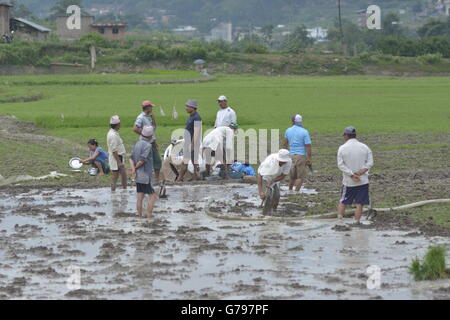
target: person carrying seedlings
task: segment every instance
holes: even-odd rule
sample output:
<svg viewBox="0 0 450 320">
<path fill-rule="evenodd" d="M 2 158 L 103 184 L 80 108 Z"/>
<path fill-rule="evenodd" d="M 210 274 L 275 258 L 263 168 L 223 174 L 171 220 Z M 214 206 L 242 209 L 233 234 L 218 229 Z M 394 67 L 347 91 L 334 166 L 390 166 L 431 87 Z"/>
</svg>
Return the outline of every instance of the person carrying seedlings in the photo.
<svg viewBox="0 0 450 320">
<path fill-rule="evenodd" d="M 215 124 L 214 128 L 217 128 L 223 126 L 227 127 L 232 123 L 237 123 L 237 117 L 235 112 L 232 108 L 228 106 L 228 100 L 226 96 L 223 95 L 219 97 L 217 101 L 219 105 L 220 109 L 217 113 Z"/>
<path fill-rule="evenodd" d="M 209 177 L 211 170 L 211 159 L 213 156 L 223 164 L 227 164 L 224 166 L 224 179 L 228 179 L 228 171 L 231 164 L 228 164 L 231 161 L 227 161 L 227 156 L 229 157 L 233 155 L 234 143 L 233 139 L 239 126 L 237 123 L 232 122 L 229 126 L 222 126 L 214 129 L 204 138 L 203 143 L 203 147 L 202 152 L 206 165 L 206 172 Z"/>
<path fill-rule="evenodd" d="M 123 189 L 127 189 L 127 175 L 124 162 L 126 151 L 122 140 L 119 134 L 119 131 L 121 127 L 121 123 L 120 119 L 118 115 L 113 115 L 110 120 L 110 129 L 107 135 L 107 141 L 109 157 L 109 162 L 110 168 L 112 172 L 112 182 L 111 189 L 113 192 L 116 190 L 116 186 L 119 175 L 121 176 L 121 183 Z"/>
<path fill-rule="evenodd" d="M 143 111 L 136 119 L 133 130 L 136 134 L 140 135 L 140 140 L 145 139 L 142 135 L 142 131 L 145 126 L 152 126 L 156 132 L 157 124 L 153 112 L 153 107 L 156 105 L 151 102 L 146 100 L 142 102 L 141 106 Z M 162 162 L 161 157 L 159 151 L 158 152 L 159 147 L 156 140 L 156 136 L 154 133 L 151 143 L 152 143 L 153 165 L 154 170 L 155 174 L 156 184 L 159 184 L 160 171 L 162 167 Z"/>
<path fill-rule="evenodd" d="M 194 168 L 194 176 L 198 177 L 199 168 L 199 164 L 198 160 L 201 138 L 202 124 L 202 120 L 201 116 L 197 113 L 198 108 L 198 104 L 196 100 L 188 100 L 185 105 L 186 111 L 190 116 L 187 121 L 184 133 L 183 160 L 183 162 L 176 182 L 182 182 L 188 168 L 189 161 L 192 161 Z"/>
<path fill-rule="evenodd" d="M 303 120 L 301 115 L 297 114 L 292 117 L 292 122 L 293 126 L 287 129 L 285 133 L 285 138 L 282 143 L 282 148 L 289 148 L 293 164 L 291 170 L 290 174 L 289 191 L 293 190 L 295 185 L 295 191 L 300 191 L 307 174 L 306 165 L 312 165 L 312 154 L 311 139 L 308 131 L 303 126 Z"/>
<path fill-rule="evenodd" d="M 258 169 L 257 182 L 259 195 L 262 200 L 266 200 L 267 194 L 267 189 L 272 187 L 273 193 L 273 197 L 271 200 L 273 204 L 271 209 L 275 212 L 279 204 L 280 194 L 280 182 L 284 180 L 286 176 L 288 176 L 291 169 L 292 163 L 290 156 L 289 151 L 285 149 L 281 149 L 278 153 L 271 154 L 263 161 Z"/>
<path fill-rule="evenodd" d="M 341 196 L 338 209 L 338 219 L 343 219 L 346 207 L 356 202 L 356 206 L 354 220 L 354 224 L 360 224 L 360 220 L 362 215 L 364 205 L 369 205 L 370 201 L 369 196 L 369 171 L 374 164 L 372 152 L 370 148 L 356 139 L 356 129 L 353 127 L 347 127 L 344 131 L 343 136 L 345 143 L 339 148 L 337 156 L 337 162 L 338 168 L 343 172 L 343 178 Z"/>
<path fill-rule="evenodd" d="M 153 149 L 152 145 L 154 130 L 153 126 L 145 126 L 141 132 L 141 137 L 134 147 L 133 151 L 129 160 L 131 169 L 131 173 L 136 182 L 137 198 L 137 202 L 136 207 L 138 216 L 143 216 L 143 201 L 146 195 L 148 195 L 147 212 L 147 218 L 151 218 L 153 214 L 153 211 L 157 196 L 152 186 L 153 162 L 153 154 L 152 156 Z"/>
<path fill-rule="evenodd" d="M 93 168 L 98 169 L 99 175 L 109 174 L 110 170 L 108 160 L 108 154 L 102 149 L 104 148 L 99 147 L 98 143 L 96 139 L 90 139 L 87 144 L 89 151 L 89 158 L 85 159 L 86 160 L 81 160 L 82 163 L 87 164 L 91 164 Z"/>
</svg>

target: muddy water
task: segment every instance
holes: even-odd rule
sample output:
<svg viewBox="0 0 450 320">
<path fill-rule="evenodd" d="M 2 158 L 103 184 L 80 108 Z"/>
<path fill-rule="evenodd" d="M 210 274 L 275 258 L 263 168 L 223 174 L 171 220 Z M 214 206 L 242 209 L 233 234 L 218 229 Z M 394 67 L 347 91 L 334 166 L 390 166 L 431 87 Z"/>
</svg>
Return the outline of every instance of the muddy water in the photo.
<svg viewBox="0 0 450 320">
<path fill-rule="evenodd" d="M 0 193 L 0 298 L 5 299 L 259 299 L 431 299 L 450 298 L 450 280 L 416 283 L 408 276 L 407 267 L 414 257 L 423 255 L 430 244 L 450 244 L 447 238 L 415 236 L 408 232 L 375 230 L 368 225 L 343 231 L 332 230 L 336 222 L 309 220 L 294 222 L 248 222 L 217 220 L 204 215 L 203 207 L 207 201 L 229 199 L 230 204 L 241 199 L 259 205 L 255 186 L 237 184 L 232 185 L 168 186 L 168 200 L 158 201 L 154 220 L 141 219 L 134 216 L 135 200 L 134 190 L 120 191 L 112 195 L 108 189 L 82 190 L 37 190 L 24 194 Z M 367 289 L 367 267 L 377 265 L 381 270 L 379 289 Z M 68 279 L 73 279 L 73 270 L 80 270 L 80 287 L 68 286 Z"/>
</svg>

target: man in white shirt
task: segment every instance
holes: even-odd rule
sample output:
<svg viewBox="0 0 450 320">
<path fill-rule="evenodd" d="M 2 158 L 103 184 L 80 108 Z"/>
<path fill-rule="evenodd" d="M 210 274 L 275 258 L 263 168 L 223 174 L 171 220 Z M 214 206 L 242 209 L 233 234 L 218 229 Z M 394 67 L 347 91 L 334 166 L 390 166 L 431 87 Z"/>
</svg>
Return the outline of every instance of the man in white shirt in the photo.
<svg viewBox="0 0 450 320">
<path fill-rule="evenodd" d="M 267 187 L 273 188 L 274 194 L 273 210 L 277 209 L 280 197 L 280 182 L 284 180 L 289 174 L 292 166 L 292 162 L 289 151 L 285 149 L 281 149 L 278 153 L 271 154 L 263 161 L 258 169 L 257 184 L 258 182 L 258 191 L 261 199 L 265 201 L 266 195 L 267 196 L 265 192 Z"/>
<path fill-rule="evenodd" d="M 374 165 L 372 152 L 368 146 L 360 142 L 356 138 L 356 129 L 353 127 L 346 127 L 343 135 L 345 142 L 338 150 L 337 159 L 338 168 L 343 172 L 343 186 L 338 211 L 338 218 L 342 219 L 345 212 L 346 206 L 356 203 L 355 217 L 354 219 L 356 224 L 360 223 L 364 205 L 370 205 L 369 192 L 369 169 Z"/>
<path fill-rule="evenodd" d="M 211 167 L 211 159 L 213 155 L 217 161 L 218 160 L 223 164 L 227 164 L 224 166 L 225 174 L 224 179 L 228 179 L 228 169 L 231 164 L 232 159 L 227 159 L 233 155 L 234 143 L 233 139 L 237 129 L 238 129 L 238 124 L 233 122 L 228 126 L 222 126 L 215 129 L 210 132 L 204 139 L 202 144 L 203 152 L 203 159 L 205 159 L 207 175 L 210 175 Z"/>
<path fill-rule="evenodd" d="M 107 135 L 107 143 L 109 156 L 109 160 L 110 168 L 112 172 L 112 181 L 111 190 L 114 191 L 116 190 L 116 185 L 119 175 L 121 176 L 122 189 L 127 189 L 127 176 L 124 163 L 126 152 L 123 142 L 118 132 L 120 130 L 121 124 L 119 116 L 115 115 L 110 118 L 110 129 Z"/>
<path fill-rule="evenodd" d="M 232 123 L 237 123 L 237 117 L 235 112 L 232 108 L 228 106 L 228 101 L 227 97 L 222 95 L 218 99 L 218 101 L 220 109 L 217 113 L 215 124 L 214 128 L 217 128 L 223 126 L 227 127 Z"/>
</svg>

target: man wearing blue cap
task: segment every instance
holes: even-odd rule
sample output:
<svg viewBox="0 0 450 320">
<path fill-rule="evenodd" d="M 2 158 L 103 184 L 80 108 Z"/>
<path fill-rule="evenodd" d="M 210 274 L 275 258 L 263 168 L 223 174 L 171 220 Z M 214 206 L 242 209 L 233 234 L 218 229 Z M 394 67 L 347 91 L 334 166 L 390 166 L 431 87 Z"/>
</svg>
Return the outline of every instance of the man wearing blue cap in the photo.
<svg viewBox="0 0 450 320">
<path fill-rule="evenodd" d="M 297 114 L 292 117 L 292 124 L 294 125 L 286 130 L 285 137 L 282 144 L 282 148 L 290 150 L 292 161 L 292 166 L 290 174 L 289 190 L 293 190 L 294 186 L 296 191 L 299 192 L 307 175 L 306 166 L 312 164 L 312 152 L 311 139 L 308 131 L 303 126 L 303 120 L 301 115 Z"/>
<path fill-rule="evenodd" d="M 359 224 L 362 214 L 364 205 L 370 205 L 369 192 L 369 169 L 374 165 L 372 152 L 368 146 L 360 142 L 356 138 L 356 129 L 353 127 L 346 127 L 343 134 L 345 143 L 338 149 L 337 160 L 338 168 L 343 172 L 343 183 L 340 201 L 338 211 L 338 218 L 342 219 L 345 212 L 346 206 L 356 204 L 355 216 L 354 220 L 355 224 Z"/>
</svg>

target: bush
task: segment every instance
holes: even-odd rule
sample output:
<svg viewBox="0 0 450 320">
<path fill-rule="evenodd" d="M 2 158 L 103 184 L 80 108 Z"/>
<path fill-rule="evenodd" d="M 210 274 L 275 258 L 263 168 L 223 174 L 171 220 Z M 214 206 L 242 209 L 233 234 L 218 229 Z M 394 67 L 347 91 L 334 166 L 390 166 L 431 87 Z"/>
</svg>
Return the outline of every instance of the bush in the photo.
<svg viewBox="0 0 450 320">
<path fill-rule="evenodd" d="M 428 54 L 417 57 L 417 60 L 422 64 L 431 64 L 429 65 L 437 64 L 441 62 L 442 62 L 443 56 L 441 53 L 438 53 L 434 54 Z"/>
<path fill-rule="evenodd" d="M 113 46 L 113 42 L 108 41 L 105 37 L 98 33 L 91 33 L 83 35 L 82 35 L 78 41 L 76 42 L 85 48 L 89 49 L 92 45 L 98 48 L 107 48 Z"/>
<path fill-rule="evenodd" d="M 138 59 L 143 62 L 147 62 L 151 61 L 158 60 L 165 58 L 165 52 L 156 47 L 148 45 L 144 45 L 146 46 L 142 46 L 135 50 L 135 54 Z"/>
<path fill-rule="evenodd" d="M 411 264 L 409 271 L 414 277 L 416 281 L 430 280 L 434 280 L 449 277 L 449 270 L 446 270 L 446 266 L 445 257 L 446 251 L 444 247 L 437 246 L 435 247 L 430 247 L 424 258 L 424 262 L 422 264 L 418 258 L 414 259 Z"/>
<path fill-rule="evenodd" d="M 268 48 L 264 45 L 259 43 L 245 42 L 242 46 L 242 47 L 241 51 L 245 53 L 252 54 L 263 54 L 268 52 Z"/>
</svg>

